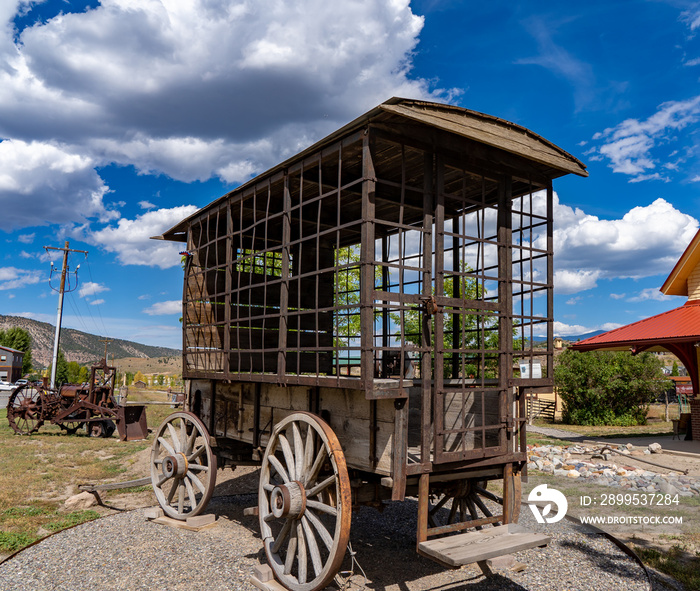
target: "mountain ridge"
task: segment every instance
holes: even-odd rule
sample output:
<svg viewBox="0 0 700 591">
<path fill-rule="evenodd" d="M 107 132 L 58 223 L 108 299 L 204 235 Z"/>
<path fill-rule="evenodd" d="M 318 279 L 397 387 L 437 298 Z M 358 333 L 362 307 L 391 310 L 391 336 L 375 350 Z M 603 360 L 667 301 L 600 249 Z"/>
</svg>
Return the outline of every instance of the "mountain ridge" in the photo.
<svg viewBox="0 0 700 591">
<path fill-rule="evenodd" d="M 111 341 L 107 349 L 110 357 L 115 359 L 129 357 L 149 358 L 175 356 L 181 355 L 181 350 L 164 347 L 146 345 L 122 339 L 118 339 L 96 335 L 70 328 L 62 328 L 61 333 L 60 347 L 68 361 L 76 361 L 82 364 L 92 363 L 100 360 L 104 356 L 105 344 L 103 340 L 107 338 Z M 52 324 L 22 317 L 14 316 L 0 315 L 0 329 L 5 330 L 15 327 L 19 327 L 28 331 L 32 342 L 32 355 L 35 369 L 40 369 L 49 365 L 52 357 L 55 328 Z"/>
</svg>

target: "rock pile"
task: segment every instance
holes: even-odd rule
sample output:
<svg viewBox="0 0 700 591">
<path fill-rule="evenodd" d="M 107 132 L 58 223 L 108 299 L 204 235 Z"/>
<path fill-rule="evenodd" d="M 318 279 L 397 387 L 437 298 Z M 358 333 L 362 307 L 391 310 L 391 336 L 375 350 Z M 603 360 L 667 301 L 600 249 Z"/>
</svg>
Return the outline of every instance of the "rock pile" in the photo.
<svg viewBox="0 0 700 591">
<path fill-rule="evenodd" d="M 632 467 L 624 464 L 624 457 L 610 451 L 616 450 L 627 456 L 641 456 L 660 452 L 660 446 L 644 450 L 636 450 L 630 443 L 625 446 L 610 445 L 602 446 L 584 446 L 576 445 L 563 447 L 551 445 L 539 446 L 528 446 L 528 470 L 536 470 L 558 476 L 576 479 L 581 478 L 596 484 L 639 492 L 668 494 L 686 497 L 700 494 L 700 480 L 673 471 L 662 473 Z M 617 463 L 613 463 L 613 455 Z"/>
</svg>

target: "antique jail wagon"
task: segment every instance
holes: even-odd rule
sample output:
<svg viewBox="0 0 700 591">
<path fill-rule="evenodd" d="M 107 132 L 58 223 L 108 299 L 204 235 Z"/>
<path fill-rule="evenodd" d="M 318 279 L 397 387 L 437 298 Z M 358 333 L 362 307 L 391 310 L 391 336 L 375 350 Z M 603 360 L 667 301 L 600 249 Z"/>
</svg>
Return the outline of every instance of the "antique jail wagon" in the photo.
<svg viewBox="0 0 700 591">
<path fill-rule="evenodd" d="M 297 155 L 206 206 L 158 238 L 184 242 L 183 373 L 187 386 L 185 411 L 172 414 L 159 429 L 152 451 L 152 482 L 160 504 L 169 516 L 182 519 L 200 513 L 213 493 L 217 467 L 261 464 L 258 512 L 266 554 L 277 579 L 290 590 L 311 591 L 325 587 L 339 570 L 348 544 L 352 506 L 418 497 L 417 551 L 450 566 L 485 558 L 470 551 L 467 537 L 486 526 L 509 532 L 511 548 L 543 543 L 508 529 L 518 517 L 521 473 L 525 467 L 525 394 L 528 388 L 552 386 L 552 180 L 568 173 L 588 175 L 582 162 L 525 128 L 487 115 L 447 105 L 395 98 L 381 105 Z M 494 484 L 504 492 L 493 495 Z"/>
</svg>

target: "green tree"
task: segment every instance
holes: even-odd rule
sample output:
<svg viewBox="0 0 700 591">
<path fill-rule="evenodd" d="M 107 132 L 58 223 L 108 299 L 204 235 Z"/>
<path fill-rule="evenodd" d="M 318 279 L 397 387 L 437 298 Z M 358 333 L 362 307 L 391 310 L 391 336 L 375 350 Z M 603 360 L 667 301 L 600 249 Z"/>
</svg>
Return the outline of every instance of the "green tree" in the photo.
<svg viewBox="0 0 700 591">
<path fill-rule="evenodd" d="M 678 364 L 676 360 L 674 360 L 673 363 L 670 375 L 675 377 L 678 376 L 679 376 L 679 368 Z"/>
<path fill-rule="evenodd" d="M 88 382 L 90 378 L 90 371 L 87 366 L 81 366 L 78 376 L 78 383 L 82 384 L 83 383 Z"/>
<path fill-rule="evenodd" d="M 31 337 L 28 331 L 19 327 L 13 327 L 6 330 L 0 330 L 0 345 L 24 352 L 22 370 L 22 376 L 29 374 L 32 370 L 32 358 Z"/>
<path fill-rule="evenodd" d="M 606 352 L 602 351 L 582 352 L 567 350 L 558 357 L 555 372 L 555 384 L 563 403 L 563 421 L 568 424 L 591 425 L 626 425 L 645 424 L 649 404 L 669 387 L 668 380 L 664 379 L 660 361 L 648 351 L 634 356 L 626 352 Z"/>
<path fill-rule="evenodd" d="M 71 361 L 67 363 L 67 382 L 72 384 L 76 384 L 81 383 L 80 378 L 80 373 L 81 367 L 79 363 L 75 361 Z"/>
<path fill-rule="evenodd" d="M 64 384 L 69 383 L 68 376 L 69 378 L 69 372 L 68 363 L 65 358 L 63 351 L 59 348 L 57 356 L 56 387 L 59 387 Z M 51 374 L 52 364 L 50 364 L 47 372 L 50 377 Z"/>
<path fill-rule="evenodd" d="M 132 372 L 127 371 L 126 374 L 126 384 L 127 386 L 132 384 L 134 380 L 134 373 Z"/>
</svg>

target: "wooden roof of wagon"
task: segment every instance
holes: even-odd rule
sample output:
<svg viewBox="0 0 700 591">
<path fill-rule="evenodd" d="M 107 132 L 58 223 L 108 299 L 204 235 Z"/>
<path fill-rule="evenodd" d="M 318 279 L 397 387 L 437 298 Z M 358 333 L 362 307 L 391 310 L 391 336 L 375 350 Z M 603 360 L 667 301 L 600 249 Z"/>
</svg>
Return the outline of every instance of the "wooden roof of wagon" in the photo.
<svg viewBox="0 0 700 591">
<path fill-rule="evenodd" d="M 338 140 L 361 129 L 369 124 L 398 131 L 407 136 L 417 134 L 419 129 L 431 128 L 509 153 L 527 161 L 533 174 L 552 180 L 571 172 L 580 176 L 588 176 L 585 165 L 575 157 L 523 126 L 486 114 L 450 105 L 393 97 L 299 153 L 233 190 L 196 212 L 156 238 L 177 241 L 185 241 L 185 233 L 189 222 L 200 215 L 202 211 L 216 206 L 222 201 L 243 192 L 250 186 L 275 175 Z M 497 162 L 497 166 L 508 167 L 507 157 L 503 162 Z"/>
</svg>

